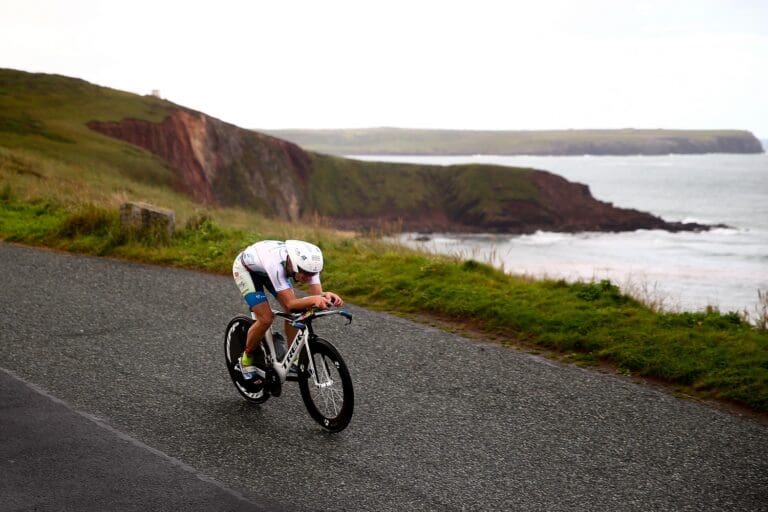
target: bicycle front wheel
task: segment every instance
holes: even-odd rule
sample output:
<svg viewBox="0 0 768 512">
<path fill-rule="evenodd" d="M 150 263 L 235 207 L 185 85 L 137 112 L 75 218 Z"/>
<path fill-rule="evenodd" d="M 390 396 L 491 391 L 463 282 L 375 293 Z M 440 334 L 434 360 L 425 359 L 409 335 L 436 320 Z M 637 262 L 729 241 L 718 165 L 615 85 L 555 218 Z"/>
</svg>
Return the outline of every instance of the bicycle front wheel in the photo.
<svg viewBox="0 0 768 512">
<path fill-rule="evenodd" d="M 312 418 L 323 427 L 332 432 L 338 432 L 346 428 L 350 421 L 353 413 L 354 399 L 352 380 L 347 367 L 337 349 L 328 341 L 319 337 L 309 341 L 309 348 L 312 355 L 314 366 L 314 375 L 308 360 L 306 351 L 302 351 L 299 361 L 298 381 L 302 398 L 307 409 Z"/>
</svg>

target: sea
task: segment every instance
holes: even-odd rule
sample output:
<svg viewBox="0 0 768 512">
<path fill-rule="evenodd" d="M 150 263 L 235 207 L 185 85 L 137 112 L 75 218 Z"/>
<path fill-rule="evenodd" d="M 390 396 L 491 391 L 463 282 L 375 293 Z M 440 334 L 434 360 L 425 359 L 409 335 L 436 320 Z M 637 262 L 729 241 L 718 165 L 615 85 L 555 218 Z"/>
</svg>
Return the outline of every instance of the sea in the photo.
<svg viewBox="0 0 768 512">
<path fill-rule="evenodd" d="M 725 312 L 734 311 L 756 319 L 768 301 L 758 296 L 768 294 L 768 154 L 708 154 L 702 155 L 630 156 L 509 156 L 476 155 L 460 156 L 347 156 L 362 160 L 448 165 L 464 163 L 481 163 L 546 170 L 560 175 L 571 181 L 588 185 L 594 197 L 618 206 L 650 212 L 666 220 L 728 226 L 707 231 L 673 233 L 657 230 L 643 230 L 619 233 L 588 232 L 574 234 L 542 231 L 528 235 L 478 233 L 469 235 L 404 233 L 395 239 L 404 245 L 489 263 L 510 273 L 575 281 L 610 280 L 625 292 L 662 311 L 702 311 L 709 307 Z"/>
</svg>

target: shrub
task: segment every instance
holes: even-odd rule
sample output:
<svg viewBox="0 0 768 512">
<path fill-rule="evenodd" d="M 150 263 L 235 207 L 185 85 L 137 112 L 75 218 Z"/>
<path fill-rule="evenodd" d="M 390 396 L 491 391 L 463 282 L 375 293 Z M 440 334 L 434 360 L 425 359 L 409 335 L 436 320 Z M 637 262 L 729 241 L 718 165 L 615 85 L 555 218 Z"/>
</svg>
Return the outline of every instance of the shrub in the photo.
<svg viewBox="0 0 768 512">
<path fill-rule="evenodd" d="M 10 202 L 13 198 L 13 193 L 10 184 L 6 183 L 0 190 L 0 202 L 6 203 Z"/>
<path fill-rule="evenodd" d="M 117 222 L 117 216 L 103 209 L 98 208 L 91 205 L 86 205 L 77 211 L 72 213 L 65 218 L 58 231 L 58 236 L 71 239 L 77 236 L 90 234 L 102 236 Z"/>
<path fill-rule="evenodd" d="M 573 289 L 576 293 L 577 297 L 588 302 L 592 302 L 604 299 L 614 303 L 622 303 L 628 301 L 627 297 L 622 294 L 619 288 L 608 279 L 604 279 L 597 283 L 593 282 L 589 283 L 577 283 L 573 285 Z"/>
</svg>

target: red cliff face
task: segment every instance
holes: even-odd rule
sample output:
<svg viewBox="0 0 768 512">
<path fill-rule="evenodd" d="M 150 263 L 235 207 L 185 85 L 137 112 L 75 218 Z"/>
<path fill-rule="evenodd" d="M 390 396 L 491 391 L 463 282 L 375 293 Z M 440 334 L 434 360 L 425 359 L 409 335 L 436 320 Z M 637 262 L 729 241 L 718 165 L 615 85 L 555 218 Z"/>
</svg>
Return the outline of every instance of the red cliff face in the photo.
<svg viewBox="0 0 768 512">
<path fill-rule="evenodd" d="M 160 123 L 131 119 L 114 122 L 91 121 L 87 124 L 93 130 L 141 147 L 165 160 L 176 175 L 177 188 L 203 203 L 251 208 L 292 221 L 298 220 L 300 203 L 311 168 L 309 156 L 294 144 L 236 127 L 200 113 L 180 109 L 173 112 Z"/>
</svg>

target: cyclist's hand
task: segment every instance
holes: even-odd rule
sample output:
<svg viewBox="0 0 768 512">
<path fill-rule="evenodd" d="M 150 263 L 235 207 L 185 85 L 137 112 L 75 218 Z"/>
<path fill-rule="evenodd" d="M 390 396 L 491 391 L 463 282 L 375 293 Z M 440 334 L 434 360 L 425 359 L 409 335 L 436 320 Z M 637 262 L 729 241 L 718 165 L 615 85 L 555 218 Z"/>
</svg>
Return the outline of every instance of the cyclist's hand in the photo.
<svg viewBox="0 0 768 512">
<path fill-rule="evenodd" d="M 313 302 L 312 307 L 314 307 L 322 310 L 326 309 L 331 305 L 330 300 L 325 297 L 321 296 L 317 295 L 319 296 L 313 296 Z"/>
<path fill-rule="evenodd" d="M 325 297 L 329 300 L 331 305 L 335 307 L 339 307 L 343 306 L 344 303 L 340 296 L 334 293 L 330 292 L 325 292 Z"/>
</svg>

